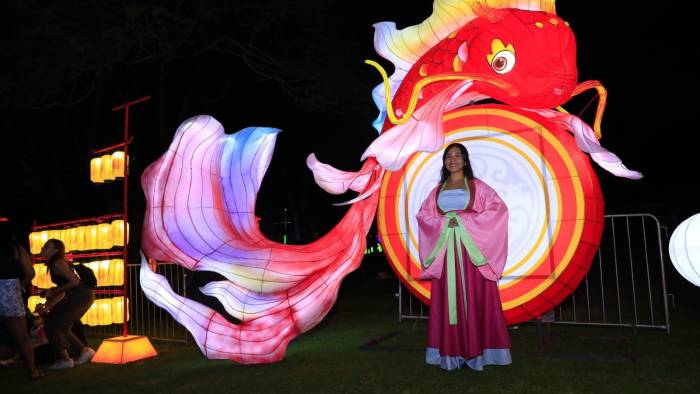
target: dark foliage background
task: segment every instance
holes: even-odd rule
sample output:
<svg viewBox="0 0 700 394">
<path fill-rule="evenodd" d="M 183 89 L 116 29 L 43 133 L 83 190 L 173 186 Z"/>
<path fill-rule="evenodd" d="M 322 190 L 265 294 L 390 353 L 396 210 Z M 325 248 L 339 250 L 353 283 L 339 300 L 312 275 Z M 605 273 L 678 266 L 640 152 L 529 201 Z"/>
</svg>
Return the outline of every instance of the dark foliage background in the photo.
<svg viewBox="0 0 700 394">
<path fill-rule="evenodd" d="M 264 232 L 278 240 L 286 207 L 293 242 L 305 242 L 332 227 L 346 210 L 330 205 L 350 196 L 328 196 L 315 185 L 303 161 L 313 151 L 321 160 L 342 169 L 357 170 L 361 153 L 376 135 L 369 122 L 377 115 L 369 92 L 380 80 L 374 70 L 362 63 L 365 58 L 379 59 L 372 48 L 373 23 L 392 19 L 400 27 L 419 23 L 431 13 L 432 2 L 307 0 L 303 1 L 129 1 L 81 0 L 66 2 L 15 0 L 0 4 L 0 58 L 0 175 L 3 179 L 0 197 L 0 216 L 10 216 L 24 232 L 32 222 L 47 223 L 119 211 L 121 202 L 120 184 L 94 185 L 89 182 L 90 150 L 117 143 L 121 139 L 122 116 L 111 111 L 111 107 L 150 94 L 153 99 L 132 109 L 133 156 L 130 203 L 136 237 L 145 202 L 137 181 L 142 170 L 165 151 L 179 123 L 196 114 L 213 114 L 230 133 L 252 124 L 282 128 L 272 163 L 259 196 L 257 211 Z M 671 228 L 698 210 L 700 191 L 695 174 L 695 99 L 699 81 L 687 48 L 692 42 L 690 13 L 663 14 L 649 6 L 614 8 L 604 1 L 559 1 L 557 13 L 570 22 L 578 39 L 580 80 L 598 79 L 609 89 L 609 100 L 603 123 L 603 145 L 619 155 L 628 166 L 647 175 L 641 182 L 619 179 L 598 170 L 609 213 L 652 212 Z M 576 114 L 583 109 L 591 95 L 573 101 L 567 108 Z M 581 115 L 592 124 L 594 105 Z"/>
</svg>

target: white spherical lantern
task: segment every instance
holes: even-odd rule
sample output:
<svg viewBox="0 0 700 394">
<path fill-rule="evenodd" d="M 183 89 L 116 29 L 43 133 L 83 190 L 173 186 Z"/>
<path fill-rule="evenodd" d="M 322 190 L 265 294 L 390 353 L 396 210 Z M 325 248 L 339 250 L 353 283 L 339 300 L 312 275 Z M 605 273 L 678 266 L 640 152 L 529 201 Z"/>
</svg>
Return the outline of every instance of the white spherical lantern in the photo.
<svg viewBox="0 0 700 394">
<path fill-rule="evenodd" d="M 674 231 L 671 237 L 669 245 L 669 254 L 672 262 L 677 271 L 687 280 L 695 285 L 700 287 L 700 213 L 692 216 L 681 223 Z"/>
</svg>

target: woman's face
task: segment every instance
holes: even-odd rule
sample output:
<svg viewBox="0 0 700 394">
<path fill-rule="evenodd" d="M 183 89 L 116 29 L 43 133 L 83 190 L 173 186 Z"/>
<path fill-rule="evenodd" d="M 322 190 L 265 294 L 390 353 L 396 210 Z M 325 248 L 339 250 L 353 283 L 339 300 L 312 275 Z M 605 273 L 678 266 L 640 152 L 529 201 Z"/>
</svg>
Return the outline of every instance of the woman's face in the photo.
<svg viewBox="0 0 700 394">
<path fill-rule="evenodd" d="M 460 150 L 458 147 L 451 147 L 447 152 L 445 156 L 444 163 L 445 168 L 451 173 L 462 171 L 465 163 Z"/>
<path fill-rule="evenodd" d="M 47 259 L 51 258 L 56 252 L 58 250 L 52 242 L 46 242 L 43 246 L 41 250 L 41 256 Z"/>
</svg>

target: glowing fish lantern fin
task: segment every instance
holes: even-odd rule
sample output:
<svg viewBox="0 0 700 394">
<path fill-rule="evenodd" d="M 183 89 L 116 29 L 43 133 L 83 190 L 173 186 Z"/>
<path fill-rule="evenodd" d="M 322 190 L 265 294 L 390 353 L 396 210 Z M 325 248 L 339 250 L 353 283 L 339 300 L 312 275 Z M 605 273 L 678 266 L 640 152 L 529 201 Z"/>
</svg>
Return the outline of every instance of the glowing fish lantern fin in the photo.
<svg viewBox="0 0 700 394">
<path fill-rule="evenodd" d="M 207 294 L 217 297 L 230 313 L 242 321 L 240 325 L 231 324 L 223 316 L 196 302 L 175 295 L 161 276 L 146 272 L 140 279 L 146 296 L 167 310 L 192 333 L 203 352 L 210 358 L 227 358 L 243 363 L 273 362 L 282 359 L 287 344 L 293 337 L 317 324 L 334 304 L 342 278 L 358 267 L 364 252 L 366 235 L 372 223 L 378 200 L 376 193 L 352 206 L 340 222 L 325 236 L 308 245 L 284 245 L 269 240 L 260 232 L 255 215 L 256 196 L 273 152 L 277 130 L 269 128 L 246 128 L 234 134 L 227 135 L 220 123 L 210 116 L 197 116 L 186 121 L 180 126 L 168 151 L 145 170 L 142 180 L 147 202 L 142 243 L 145 254 L 152 258 L 176 262 L 190 269 L 217 272 L 227 280 L 210 283 L 202 289 Z M 369 160 L 359 172 L 370 176 L 357 181 L 356 187 L 378 184 L 375 168 L 377 163 Z M 141 272 L 150 269 L 145 264 Z"/>
<path fill-rule="evenodd" d="M 631 179 L 641 179 L 643 176 L 640 172 L 628 169 L 622 162 L 618 156 L 604 148 L 599 142 L 593 129 L 579 117 L 573 115 L 552 110 L 532 110 L 539 114 L 554 121 L 573 134 L 575 138 L 576 144 L 583 152 L 589 153 L 590 157 L 602 168 L 616 176 Z"/>
<path fill-rule="evenodd" d="M 374 156 L 381 166 L 390 171 L 395 171 L 401 168 L 413 154 L 420 151 L 433 152 L 441 148 L 444 142 L 443 123 L 443 115 L 473 83 L 470 81 L 458 81 L 435 96 L 427 103 L 418 109 L 406 123 L 395 126 L 382 134 L 372 142 L 362 155 L 362 160 Z"/>
<path fill-rule="evenodd" d="M 220 123 L 210 116 L 197 116 L 186 121 L 179 127 L 169 150 L 157 161 L 148 167 L 142 176 L 142 185 L 147 196 L 146 219 L 144 223 L 143 248 L 151 258 L 163 261 L 177 261 L 189 269 L 197 269 L 197 265 L 202 258 L 214 256 L 231 242 L 238 240 L 245 242 L 255 242 L 262 238 L 255 217 L 255 200 L 262 178 L 271 158 L 277 130 L 269 128 L 249 128 L 232 135 L 226 135 Z M 250 259 L 266 260 L 267 256 L 247 254 Z"/>
<path fill-rule="evenodd" d="M 320 162 L 312 152 L 307 158 L 306 162 L 307 166 L 312 172 L 316 183 L 325 191 L 331 194 L 343 194 L 349 189 L 357 192 L 361 192 L 367 184 L 371 174 L 372 168 L 367 169 L 363 168 L 360 172 L 348 172 L 337 169 L 327 164 Z"/>
</svg>

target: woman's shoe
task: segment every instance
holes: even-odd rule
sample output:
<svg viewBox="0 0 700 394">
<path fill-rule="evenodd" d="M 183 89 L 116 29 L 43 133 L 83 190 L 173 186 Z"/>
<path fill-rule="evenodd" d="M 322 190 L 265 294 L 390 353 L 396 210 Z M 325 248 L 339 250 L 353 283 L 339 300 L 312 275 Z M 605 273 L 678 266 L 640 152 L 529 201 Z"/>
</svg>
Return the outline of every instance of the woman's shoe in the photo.
<svg viewBox="0 0 700 394">
<path fill-rule="evenodd" d="M 88 362 L 92 359 L 95 354 L 95 351 L 91 348 L 87 348 L 87 350 L 83 350 L 79 356 L 75 361 L 76 366 L 77 365 L 81 365 Z"/>
<path fill-rule="evenodd" d="M 67 360 L 61 359 L 56 360 L 56 361 L 48 367 L 51 369 L 56 369 L 54 370 L 61 369 L 74 368 L 74 360 L 71 358 Z"/>
<path fill-rule="evenodd" d="M 43 371 L 36 370 L 30 374 L 30 379 L 33 380 L 38 380 L 48 375 L 45 374 L 47 373 L 41 372 Z"/>
</svg>

